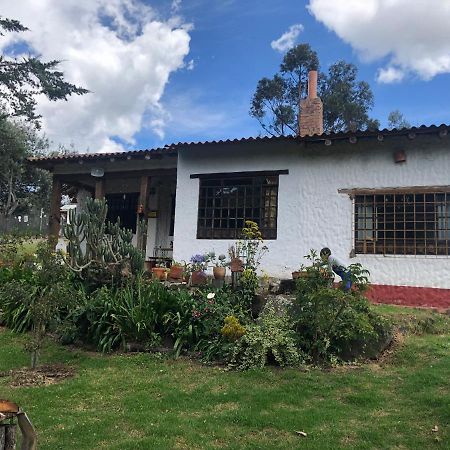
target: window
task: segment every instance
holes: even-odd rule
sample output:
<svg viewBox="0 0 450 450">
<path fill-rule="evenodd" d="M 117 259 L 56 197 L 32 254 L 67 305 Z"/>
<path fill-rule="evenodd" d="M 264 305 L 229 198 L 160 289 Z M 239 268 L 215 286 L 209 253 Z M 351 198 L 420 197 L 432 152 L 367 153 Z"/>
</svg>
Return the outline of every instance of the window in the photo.
<svg viewBox="0 0 450 450">
<path fill-rule="evenodd" d="M 418 255 L 449 255 L 450 245 L 450 192 L 388 193 L 375 193 L 355 195 L 355 247 L 356 253 L 369 254 Z"/>
<path fill-rule="evenodd" d="M 106 194 L 105 198 L 107 202 L 108 209 L 107 216 L 107 220 L 115 223 L 119 217 L 121 226 L 127 229 L 131 229 L 133 233 L 136 233 L 137 217 L 137 208 L 139 196 L 139 193 L 128 193 L 124 194 Z"/>
<path fill-rule="evenodd" d="M 191 178 L 200 178 L 200 187 L 197 235 L 197 239 L 234 239 L 239 238 L 246 219 L 257 223 L 262 233 L 264 239 L 276 239 L 277 233 L 278 174 L 288 171 L 279 171 L 277 172 L 263 172 L 203 175 L 191 175 Z"/>
</svg>

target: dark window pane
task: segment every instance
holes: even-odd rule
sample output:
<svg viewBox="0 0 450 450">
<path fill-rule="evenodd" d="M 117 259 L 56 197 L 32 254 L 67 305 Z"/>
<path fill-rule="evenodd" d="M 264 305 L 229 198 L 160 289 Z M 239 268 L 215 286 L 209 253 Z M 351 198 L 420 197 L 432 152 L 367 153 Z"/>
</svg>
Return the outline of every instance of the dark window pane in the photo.
<svg viewBox="0 0 450 450">
<path fill-rule="evenodd" d="M 127 193 L 125 194 L 106 194 L 105 198 L 108 206 L 108 210 L 106 219 L 111 222 L 115 222 L 119 219 L 122 227 L 132 230 L 133 233 L 136 233 L 137 217 L 137 208 L 139 196 L 139 193 Z"/>
</svg>

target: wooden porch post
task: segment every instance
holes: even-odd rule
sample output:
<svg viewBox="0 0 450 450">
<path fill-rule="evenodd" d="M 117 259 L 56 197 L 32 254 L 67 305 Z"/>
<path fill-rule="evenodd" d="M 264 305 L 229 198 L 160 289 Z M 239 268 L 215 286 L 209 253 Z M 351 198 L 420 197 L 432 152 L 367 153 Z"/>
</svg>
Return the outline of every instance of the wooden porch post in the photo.
<svg viewBox="0 0 450 450">
<path fill-rule="evenodd" d="M 56 248 L 59 236 L 60 228 L 60 220 L 61 214 L 60 214 L 62 191 L 62 183 L 60 179 L 55 175 L 53 175 L 50 207 L 49 224 L 49 241 L 52 246 Z"/>
<path fill-rule="evenodd" d="M 139 201 L 137 214 L 139 223 L 138 222 L 138 227 L 139 233 L 137 237 L 137 245 L 139 249 L 143 251 L 145 256 L 146 251 L 148 222 L 147 218 L 148 208 L 148 200 L 149 190 L 151 182 L 151 177 L 147 176 L 141 176 L 140 192 Z"/>
<path fill-rule="evenodd" d="M 95 187 L 95 199 L 104 199 L 105 195 L 105 182 L 103 178 L 100 178 L 96 180 Z"/>
</svg>

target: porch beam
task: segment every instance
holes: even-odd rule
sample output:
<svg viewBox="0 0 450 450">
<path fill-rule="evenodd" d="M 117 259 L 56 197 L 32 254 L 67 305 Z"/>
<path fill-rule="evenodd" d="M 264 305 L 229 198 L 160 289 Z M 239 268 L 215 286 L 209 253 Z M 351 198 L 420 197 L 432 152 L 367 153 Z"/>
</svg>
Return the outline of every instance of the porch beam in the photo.
<svg viewBox="0 0 450 450">
<path fill-rule="evenodd" d="M 146 175 L 141 177 L 140 190 L 139 201 L 137 215 L 139 235 L 137 236 L 137 240 L 138 248 L 143 251 L 145 256 L 146 251 L 148 222 L 147 218 L 148 208 L 148 201 L 149 191 L 151 183 L 151 177 Z"/>
<path fill-rule="evenodd" d="M 113 171 L 105 171 L 105 177 L 109 179 L 130 179 L 134 178 L 147 176 L 148 177 L 153 177 L 157 176 L 161 177 L 176 176 L 177 172 L 176 168 L 170 168 L 166 169 L 133 170 Z M 76 181 L 80 182 L 82 180 L 87 183 L 88 181 L 94 179 L 90 174 L 81 172 L 82 173 L 65 173 L 57 174 L 60 176 L 68 183 L 72 181 Z"/>
<path fill-rule="evenodd" d="M 104 199 L 105 195 L 105 182 L 104 178 L 100 178 L 96 180 L 95 185 L 95 199 L 100 199 L 98 200 Z"/>
<path fill-rule="evenodd" d="M 60 219 L 61 215 L 60 213 L 62 193 L 62 183 L 60 178 L 54 175 L 53 174 L 52 183 L 52 187 L 50 205 L 49 223 L 48 234 L 49 242 L 52 246 L 56 248 L 59 236 L 60 228 Z"/>
</svg>

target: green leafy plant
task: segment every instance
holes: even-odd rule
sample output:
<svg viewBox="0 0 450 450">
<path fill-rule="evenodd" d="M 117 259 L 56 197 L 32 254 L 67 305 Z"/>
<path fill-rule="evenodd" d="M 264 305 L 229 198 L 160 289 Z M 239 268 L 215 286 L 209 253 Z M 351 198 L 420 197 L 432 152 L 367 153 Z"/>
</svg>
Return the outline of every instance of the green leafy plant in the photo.
<svg viewBox="0 0 450 450">
<path fill-rule="evenodd" d="M 316 363 L 327 361 L 347 355 L 356 355 L 352 348 L 359 347 L 359 353 L 363 355 L 366 345 L 380 339 L 389 332 L 389 324 L 380 316 L 371 311 L 368 300 L 363 295 L 368 287 L 368 271 L 358 264 L 350 266 L 353 288 L 349 291 L 333 288 L 331 279 L 316 251 L 312 250 L 306 257 L 311 263 L 301 268 L 305 275 L 297 280 L 296 302 L 292 310 L 299 341 L 301 347 L 312 359 Z"/>
<path fill-rule="evenodd" d="M 79 327 L 86 330 L 87 339 L 95 344 L 100 351 L 107 352 L 131 342 L 138 342 L 145 345 L 152 345 L 158 342 L 164 333 L 163 321 L 167 312 L 175 307 L 177 294 L 165 288 L 162 284 L 155 281 L 149 281 L 140 276 L 118 287 L 103 286 L 92 294 L 89 302 L 83 306 L 82 310 L 76 313 L 76 321 Z"/>
<path fill-rule="evenodd" d="M 262 258 L 267 253 L 268 249 L 263 240 L 262 235 L 257 223 L 249 220 L 247 220 L 241 234 L 241 238 L 232 246 L 229 249 L 229 255 L 231 259 L 238 258 L 242 260 L 243 264 L 243 271 L 239 279 L 236 293 L 239 298 L 242 305 L 247 311 L 251 311 L 251 306 L 253 301 L 259 284 L 257 272 L 259 266 Z"/>
<path fill-rule="evenodd" d="M 191 291 L 179 291 L 176 308 L 166 314 L 165 323 L 168 331 L 175 340 L 174 350 L 177 357 L 183 349 L 197 352 L 207 360 L 225 358 L 228 351 L 229 345 L 223 338 L 221 331 L 226 316 L 233 315 L 244 320 L 246 316 L 235 296 L 228 286 L 215 290 L 210 288 L 198 289 Z"/>
<path fill-rule="evenodd" d="M 12 279 L 2 283 L 0 291 L 0 323 L 1 323 L 12 330 L 19 333 L 25 332 L 30 330 L 32 326 L 32 321 L 31 312 L 28 306 L 31 293 L 30 286 L 26 281 L 18 279 Z"/>
<path fill-rule="evenodd" d="M 70 273 L 64 264 L 61 254 L 55 252 L 45 243 L 41 243 L 38 247 L 34 261 L 29 261 L 26 270 L 22 267 L 20 271 L 16 268 L 11 269 L 11 279 L 3 284 L 0 294 L 0 303 L 2 311 L 2 321 L 9 327 L 18 332 L 31 331 L 31 338 L 26 347 L 31 354 L 31 365 L 33 369 L 37 366 L 40 353 L 43 347 L 45 334 L 49 331 L 55 331 L 63 320 L 70 306 L 77 302 L 77 293 L 70 277 Z"/>
<path fill-rule="evenodd" d="M 273 307 L 267 307 L 256 323 L 245 326 L 245 334 L 236 342 L 231 354 L 230 367 L 240 370 L 245 370 L 253 368 L 261 368 L 270 362 L 278 364 L 280 366 L 296 366 L 300 364 L 304 361 L 304 357 L 302 353 L 298 348 L 296 335 L 292 327 L 291 320 L 287 314 L 282 314 Z"/>
</svg>

